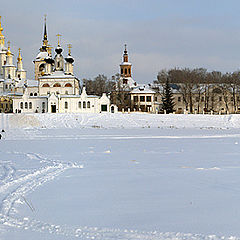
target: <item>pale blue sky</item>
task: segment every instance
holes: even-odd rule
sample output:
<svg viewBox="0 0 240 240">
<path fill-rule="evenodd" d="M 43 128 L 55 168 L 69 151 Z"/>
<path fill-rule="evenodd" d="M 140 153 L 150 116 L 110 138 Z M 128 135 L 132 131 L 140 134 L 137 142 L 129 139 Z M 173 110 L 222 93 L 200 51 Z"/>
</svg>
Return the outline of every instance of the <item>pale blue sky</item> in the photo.
<svg viewBox="0 0 240 240">
<path fill-rule="evenodd" d="M 80 78 L 91 78 L 102 72 L 110 77 L 119 71 L 119 64 L 121 60 L 124 42 L 128 44 L 130 60 L 133 64 L 133 77 L 137 82 L 142 83 L 152 82 L 156 77 L 158 71 L 165 68 L 182 67 L 204 67 L 210 70 L 231 71 L 238 70 L 240 65 L 240 1 L 234 0 L 223 1 L 219 0 L 120 0 L 67 0 L 33 1 L 27 0 L 19 1 L 1 1 L 0 13 L 4 28 L 4 34 L 12 43 L 14 51 L 19 47 L 23 48 L 24 65 L 28 72 L 28 77 L 33 77 L 33 66 L 32 61 L 36 55 L 41 44 L 43 26 L 43 14 L 48 14 L 48 32 L 50 44 L 56 46 L 56 33 L 63 34 L 62 41 L 63 48 L 68 43 L 72 43 L 73 47 L 72 54 L 75 58 L 75 73 Z"/>
</svg>

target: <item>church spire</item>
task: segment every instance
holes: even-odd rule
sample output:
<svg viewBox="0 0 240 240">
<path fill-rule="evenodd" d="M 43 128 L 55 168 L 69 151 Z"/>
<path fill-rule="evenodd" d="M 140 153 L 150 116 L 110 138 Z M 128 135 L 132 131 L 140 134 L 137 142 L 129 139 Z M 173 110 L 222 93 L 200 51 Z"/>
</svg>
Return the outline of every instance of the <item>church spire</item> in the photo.
<svg viewBox="0 0 240 240">
<path fill-rule="evenodd" d="M 47 37 L 47 31 L 46 20 L 46 16 L 47 16 L 45 13 L 44 17 L 45 15 L 44 22 L 44 36 L 43 40 L 45 41 L 48 40 Z"/>
<path fill-rule="evenodd" d="M 128 57 L 127 44 L 123 45 L 125 46 L 125 48 L 123 56 L 123 62 L 128 62 Z"/>
<path fill-rule="evenodd" d="M 1 15 L 0 17 L 0 46 L 4 46 L 4 40 L 5 38 L 3 34 L 2 33 L 3 29 L 1 25 Z"/>
<path fill-rule="evenodd" d="M 44 18 L 44 28 L 43 43 L 43 47 L 41 47 L 45 50 L 47 50 L 48 44 L 47 31 L 47 27 L 46 20 L 47 22 L 46 16 L 47 16 L 45 13 Z"/>
<path fill-rule="evenodd" d="M 21 49 L 19 47 L 18 51 L 19 49 L 19 53 L 18 58 L 17 57 L 18 62 L 22 62 Z"/>
</svg>

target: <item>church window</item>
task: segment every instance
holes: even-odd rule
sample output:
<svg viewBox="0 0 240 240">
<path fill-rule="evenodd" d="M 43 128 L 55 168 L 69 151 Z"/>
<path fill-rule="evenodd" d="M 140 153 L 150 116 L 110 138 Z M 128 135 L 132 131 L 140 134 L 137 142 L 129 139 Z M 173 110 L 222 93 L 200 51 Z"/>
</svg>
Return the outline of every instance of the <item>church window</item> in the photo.
<svg viewBox="0 0 240 240">
<path fill-rule="evenodd" d="M 78 102 L 78 107 L 81 108 L 81 101 Z"/>
<path fill-rule="evenodd" d="M 65 109 L 68 109 L 68 102 L 65 102 Z"/>
<path fill-rule="evenodd" d="M 28 109 L 28 104 L 29 103 L 25 102 L 25 109 Z"/>
<path fill-rule="evenodd" d="M 34 96 L 37 96 L 37 93 L 34 93 Z"/>
<path fill-rule="evenodd" d="M 47 83 L 45 83 L 41 86 L 44 87 L 49 87 L 51 86 Z"/>
<path fill-rule="evenodd" d="M 65 94 L 68 95 L 68 91 L 65 91 Z"/>
<path fill-rule="evenodd" d="M 22 75 L 18 74 L 18 77 L 20 80 L 20 76 Z"/>
<path fill-rule="evenodd" d="M 29 109 L 32 109 L 32 102 L 29 102 Z"/>
<path fill-rule="evenodd" d="M 42 102 L 42 108 L 45 109 L 45 102 Z"/>
<path fill-rule="evenodd" d="M 30 96 L 33 96 L 33 93 L 30 93 Z"/>
<path fill-rule="evenodd" d="M 83 104 L 83 108 L 86 108 L 86 102 L 84 100 Z"/>
<path fill-rule="evenodd" d="M 90 101 L 88 101 L 87 104 L 87 108 L 90 108 Z"/>
<path fill-rule="evenodd" d="M 44 70 L 45 66 L 45 64 L 41 64 L 39 67 L 39 72 L 42 72 Z"/>
<path fill-rule="evenodd" d="M 64 86 L 67 87 L 72 87 L 72 84 L 68 83 Z"/>
<path fill-rule="evenodd" d="M 121 69 L 121 74 L 123 74 L 123 69 Z"/>
<path fill-rule="evenodd" d="M 9 73 L 8 76 L 9 80 L 11 77 L 11 75 Z"/>
<path fill-rule="evenodd" d="M 125 74 L 127 74 L 127 69 L 125 69 Z"/>
<path fill-rule="evenodd" d="M 20 108 L 23 109 L 23 102 L 20 103 Z"/>
<path fill-rule="evenodd" d="M 147 98 L 147 102 L 151 102 L 151 96 L 150 96 L 145 97 Z"/>
<path fill-rule="evenodd" d="M 128 71 L 130 75 L 131 73 L 130 68 Z"/>
<path fill-rule="evenodd" d="M 58 83 L 56 83 L 52 86 L 55 87 L 60 87 L 62 86 Z"/>
</svg>

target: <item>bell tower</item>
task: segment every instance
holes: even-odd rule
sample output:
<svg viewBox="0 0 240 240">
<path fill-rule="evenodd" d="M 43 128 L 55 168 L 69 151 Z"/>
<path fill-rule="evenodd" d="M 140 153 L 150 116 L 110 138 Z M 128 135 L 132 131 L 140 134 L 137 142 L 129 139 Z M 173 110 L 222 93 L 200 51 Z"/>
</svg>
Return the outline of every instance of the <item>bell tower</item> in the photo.
<svg viewBox="0 0 240 240">
<path fill-rule="evenodd" d="M 132 76 L 132 65 L 133 64 L 129 63 L 128 55 L 127 46 L 125 43 L 125 47 L 123 57 L 123 61 L 120 65 L 120 73 L 123 78 L 128 78 Z"/>
</svg>

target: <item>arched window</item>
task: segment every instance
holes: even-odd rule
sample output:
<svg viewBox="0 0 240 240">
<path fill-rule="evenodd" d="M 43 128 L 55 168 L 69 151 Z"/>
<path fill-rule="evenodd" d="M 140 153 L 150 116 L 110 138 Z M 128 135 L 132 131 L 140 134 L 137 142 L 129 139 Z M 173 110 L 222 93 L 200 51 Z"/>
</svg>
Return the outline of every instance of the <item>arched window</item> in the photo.
<svg viewBox="0 0 240 240">
<path fill-rule="evenodd" d="M 64 87 L 72 87 L 72 84 L 68 83 L 64 85 L 66 86 Z"/>
<path fill-rule="evenodd" d="M 131 73 L 130 67 L 128 71 L 129 73 L 130 75 Z"/>
<path fill-rule="evenodd" d="M 47 83 L 45 83 L 41 86 L 44 87 L 49 87 L 51 86 Z"/>
<path fill-rule="evenodd" d="M 28 104 L 29 103 L 25 102 L 25 109 L 28 109 Z"/>
<path fill-rule="evenodd" d="M 29 102 L 29 109 L 32 109 L 32 102 Z"/>
<path fill-rule="evenodd" d="M 60 87 L 62 86 L 58 83 L 56 83 L 52 86 L 55 87 Z"/>
<path fill-rule="evenodd" d="M 9 73 L 8 76 L 9 80 L 11 77 L 11 75 Z"/>
<path fill-rule="evenodd" d="M 45 109 L 45 102 L 42 102 L 42 108 Z"/>
<path fill-rule="evenodd" d="M 65 91 L 65 94 L 68 95 L 68 91 Z"/>
<path fill-rule="evenodd" d="M 123 69 L 121 69 L 121 74 L 123 74 Z"/>
<path fill-rule="evenodd" d="M 68 102 L 65 102 L 65 109 L 68 109 Z"/>
<path fill-rule="evenodd" d="M 78 107 L 81 108 L 81 101 L 78 102 Z"/>
<path fill-rule="evenodd" d="M 34 93 L 34 96 L 37 96 L 37 93 Z"/>
<path fill-rule="evenodd" d="M 45 64 L 41 64 L 39 67 L 39 72 L 42 72 L 44 70 L 45 66 Z"/>
<path fill-rule="evenodd" d="M 20 108 L 23 109 L 23 102 L 20 103 Z"/>
<path fill-rule="evenodd" d="M 87 108 L 90 108 L 90 101 L 88 101 L 87 104 Z"/>
<path fill-rule="evenodd" d="M 84 100 L 83 104 L 83 108 L 86 108 L 86 102 Z"/>
<path fill-rule="evenodd" d="M 125 74 L 127 74 L 127 69 L 125 69 Z"/>
<path fill-rule="evenodd" d="M 33 96 L 33 93 L 30 93 L 30 96 Z"/>
</svg>

